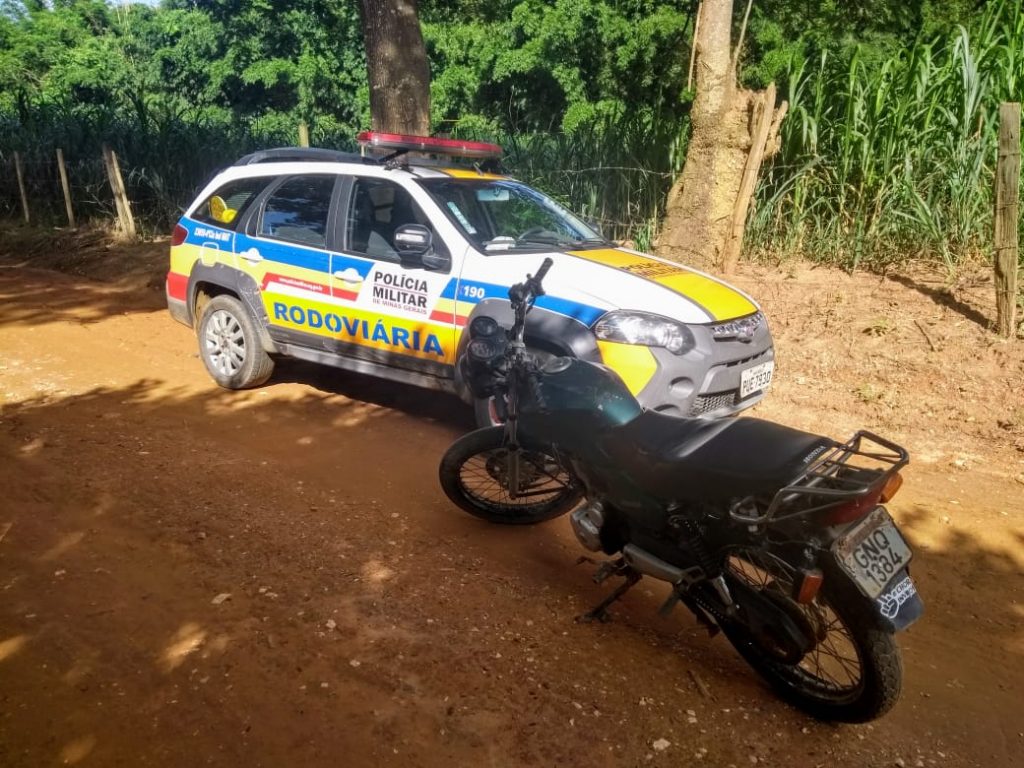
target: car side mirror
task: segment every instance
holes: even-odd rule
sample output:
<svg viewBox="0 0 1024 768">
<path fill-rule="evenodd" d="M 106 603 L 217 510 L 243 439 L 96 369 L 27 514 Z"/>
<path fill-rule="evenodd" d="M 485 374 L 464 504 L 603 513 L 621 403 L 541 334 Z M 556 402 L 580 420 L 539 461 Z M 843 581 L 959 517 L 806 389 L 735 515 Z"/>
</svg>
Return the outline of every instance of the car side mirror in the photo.
<svg viewBox="0 0 1024 768">
<path fill-rule="evenodd" d="M 417 224 L 405 224 L 395 230 L 393 238 L 395 248 L 403 259 L 422 256 L 430 251 L 432 246 L 432 233 L 427 227 Z"/>
<path fill-rule="evenodd" d="M 451 267 L 451 258 L 444 249 L 433 249 L 432 232 L 427 227 L 417 224 L 406 224 L 398 228 L 394 234 L 394 245 L 404 266 L 409 267 L 421 266 L 429 270 L 447 272 Z"/>
<path fill-rule="evenodd" d="M 604 237 L 603 233 L 598 222 L 594 219 L 587 219 L 583 222 L 597 234 L 602 237 Z"/>
</svg>

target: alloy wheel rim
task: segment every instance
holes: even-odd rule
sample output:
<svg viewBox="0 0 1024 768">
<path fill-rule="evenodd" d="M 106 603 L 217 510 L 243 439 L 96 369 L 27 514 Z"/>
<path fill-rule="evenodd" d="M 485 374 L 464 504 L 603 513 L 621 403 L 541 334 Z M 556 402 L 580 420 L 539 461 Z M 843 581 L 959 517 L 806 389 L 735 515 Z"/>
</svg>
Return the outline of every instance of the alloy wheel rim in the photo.
<svg viewBox="0 0 1024 768">
<path fill-rule="evenodd" d="M 214 369 L 220 374 L 226 376 L 234 376 L 241 368 L 245 359 L 246 350 L 243 330 L 237 318 L 228 311 L 221 309 L 213 312 L 206 325 L 204 335 L 207 357 Z"/>
</svg>

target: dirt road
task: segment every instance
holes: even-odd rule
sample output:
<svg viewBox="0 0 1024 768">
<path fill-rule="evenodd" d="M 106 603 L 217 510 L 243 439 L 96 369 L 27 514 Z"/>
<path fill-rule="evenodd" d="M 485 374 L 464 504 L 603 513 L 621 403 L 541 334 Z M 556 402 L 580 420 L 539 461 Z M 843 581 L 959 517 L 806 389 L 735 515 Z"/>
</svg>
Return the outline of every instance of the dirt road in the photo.
<svg viewBox="0 0 1024 768">
<path fill-rule="evenodd" d="M 159 293 L 9 266 L 0 270 L 0 761 L 7 768 L 68 764 L 106 766 L 795 766 L 1018 766 L 1024 744 L 1024 487 L 1015 478 L 1024 470 L 1011 433 L 1002 443 L 962 437 L 934 417 L 935 439 L 901 410 L 888 418 L 918 456 L 893 507 L 917 549 L 914 574 L 927 605 L 927 617 L 902 637 L 906 671 L 905 695 L 893 714 L 872 726 L 836 727 L 810 721 L 773 698 L 720 637 L 711 641 L 682 611 L 666 621 L 656 617 L 662 591 L 642 585 L 624 600 L 610 625 L 578 625 L 571 620 L 604 593 L 574 561 L 579 553 L 565 519 L 526 530 L 495 529 L 459 513 L 447 503 L 436 484 L 436 462 L 449 441 L 469 426 L 467 411 L 454 399 L 300 364 L 282 364 L 268 387 L 242 394 L 219 391 L 204 373 L 190 332 L 167 317 Z M 762 414 L 839 434 L 854 417 L 809 408 L 796 361 L 790 361 Z M 942 440 L 955 446 L 940 460 L 933 456 Z M 777 322 L 780 340 L 796 329 Z"/>
</svg>

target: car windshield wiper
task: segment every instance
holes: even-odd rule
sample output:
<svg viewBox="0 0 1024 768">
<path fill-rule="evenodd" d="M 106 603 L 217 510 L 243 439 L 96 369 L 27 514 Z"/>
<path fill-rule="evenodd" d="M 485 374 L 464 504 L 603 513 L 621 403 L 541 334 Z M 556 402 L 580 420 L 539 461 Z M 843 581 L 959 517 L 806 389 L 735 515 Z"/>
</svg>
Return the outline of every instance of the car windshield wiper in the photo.
<svg viewBox="0 0 1024 768">
<path fill-rule="evenodd" d="M 589 246 L 601 244 L 607 244 L 607 241 L 601 238 L 587 238 L 579 239 L 563 238 L 554 236 L 534 235 L 517 238 L 516 243 L 517 246 L 524 244 L 549 245 L 560 247 L 572 247 Z"/>
</svg>

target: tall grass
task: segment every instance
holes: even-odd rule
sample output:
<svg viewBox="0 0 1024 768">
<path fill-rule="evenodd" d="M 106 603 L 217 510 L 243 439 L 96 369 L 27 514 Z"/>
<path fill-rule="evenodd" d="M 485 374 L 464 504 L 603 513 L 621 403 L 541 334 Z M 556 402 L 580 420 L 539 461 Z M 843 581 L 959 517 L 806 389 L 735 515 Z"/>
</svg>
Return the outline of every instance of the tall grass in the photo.
<svg viewBox="0 0 1024 768">
<path fill-rule="evenodd" d="M 760 255 L 797 255 L 838 262 L 851 268 L 864 264 L 880 265 L 913 257 L 936 259 L 951 269 L 966 259 L 990 254 L 993 170 L 996 155 L 999 101 L 1020 99 L 1024 73 L 1024 17 L 1021 0 L 998 0 L 987 5 L 968 29 L 959 28 L 946 39 L 922 40 L 868 69 L 855 54 L 841 69 L 826 57 L 816 62 L 797 62 L 789 75 L 790 114 L 782 128 L 782 151 L 761 182 L 747 242 Z"/>
</svg>

